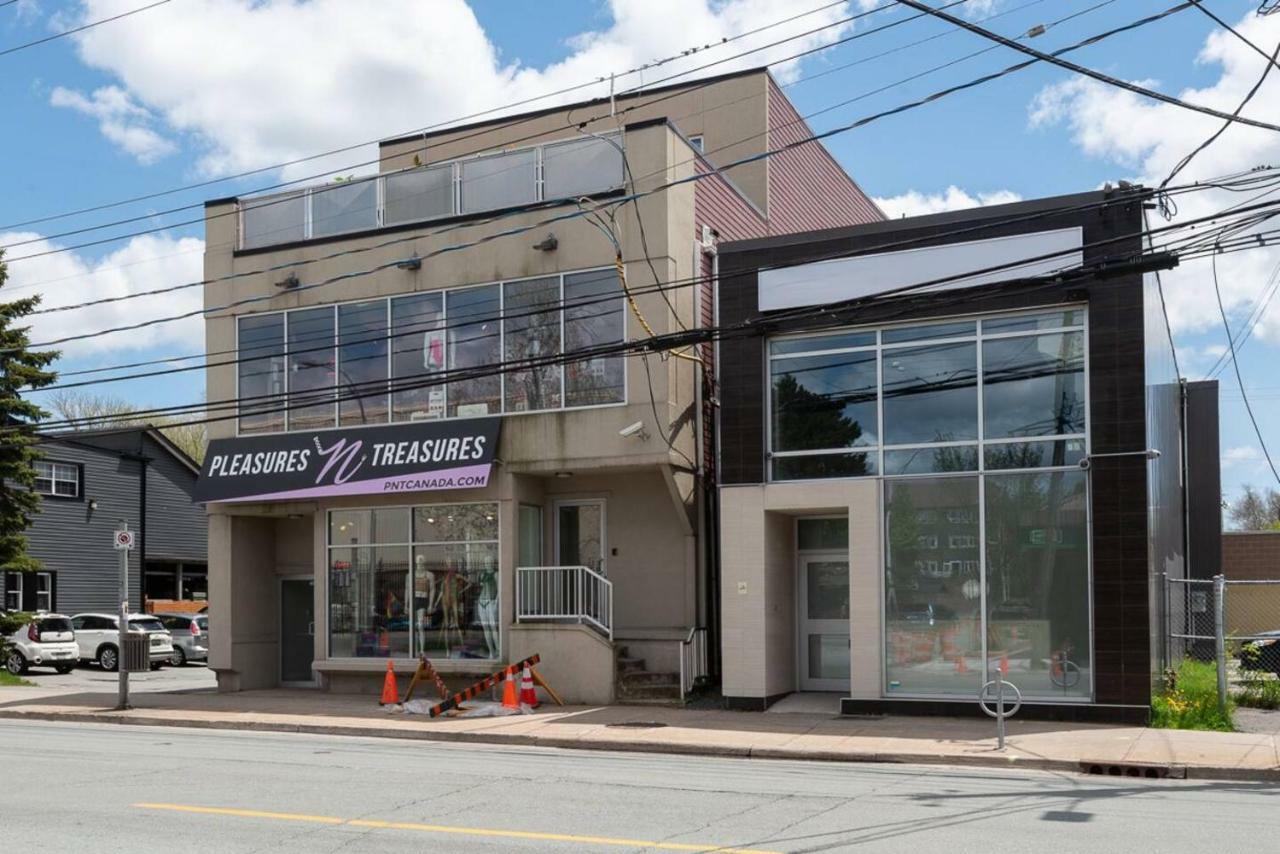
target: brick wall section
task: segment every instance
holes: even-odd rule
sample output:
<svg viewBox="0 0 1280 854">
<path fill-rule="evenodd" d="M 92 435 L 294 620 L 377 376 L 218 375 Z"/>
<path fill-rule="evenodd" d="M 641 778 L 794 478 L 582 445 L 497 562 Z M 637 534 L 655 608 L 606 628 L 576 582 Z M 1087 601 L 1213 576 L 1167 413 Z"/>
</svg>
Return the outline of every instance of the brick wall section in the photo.
<svg viewBox="0 0 1280 854">
<path fill-rule="evenodd" d="M 1280 580 L 1280 531 L 1274 532 L 1224 532 L 1222 539 L 1222 571 L 1227 580 Z"/>
<path fill-rule="evenodd" d="M 770 157 L 768 163 L 769 234 L 774 235 L 852 225 L 883 220 L 884 215 L 835 160 L 821 142 L 813 142 Z M 812 136 L 812 130 L 770 77 L 768 109 L 769 151 Z"/>
</svg>

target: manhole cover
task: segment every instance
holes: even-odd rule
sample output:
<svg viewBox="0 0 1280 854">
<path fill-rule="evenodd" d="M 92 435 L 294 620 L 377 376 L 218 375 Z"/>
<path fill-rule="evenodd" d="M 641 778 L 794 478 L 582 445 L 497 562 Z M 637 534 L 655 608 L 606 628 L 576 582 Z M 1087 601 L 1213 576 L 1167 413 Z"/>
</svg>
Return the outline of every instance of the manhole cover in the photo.
<svg viewBox="0 0 1280 854">
<path fill-rule="evenodd" d="M 626 721 L 606 724 L 606 728 L 658 728 L 667 726 L 667 724 L 662 722 L 646 721 Z"/>
</svg>

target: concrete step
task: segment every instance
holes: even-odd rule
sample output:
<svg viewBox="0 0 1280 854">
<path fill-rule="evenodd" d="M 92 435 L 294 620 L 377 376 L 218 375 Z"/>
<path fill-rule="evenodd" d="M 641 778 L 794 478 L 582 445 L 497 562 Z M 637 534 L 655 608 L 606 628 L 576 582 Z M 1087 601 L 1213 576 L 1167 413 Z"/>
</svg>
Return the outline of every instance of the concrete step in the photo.
<svg viewBox="0 0 1280 854">
<path fill-rule="evenodd" d="M 679 689 L 679 674 L 673 673 L 653 672 L 641 670 L 620 674 L 619 682 L 624 685 L 630 687 L 648 686 L 655 687 L 662 687 L 669 686 Z"/>
<path fill-rule="evenodd" d="M 625 657 L 619 657 L 617 660 L 617 671 L 619 675 L 628 674 L 643 671 L 646 663 L 644 659 Z"/>
</svg>

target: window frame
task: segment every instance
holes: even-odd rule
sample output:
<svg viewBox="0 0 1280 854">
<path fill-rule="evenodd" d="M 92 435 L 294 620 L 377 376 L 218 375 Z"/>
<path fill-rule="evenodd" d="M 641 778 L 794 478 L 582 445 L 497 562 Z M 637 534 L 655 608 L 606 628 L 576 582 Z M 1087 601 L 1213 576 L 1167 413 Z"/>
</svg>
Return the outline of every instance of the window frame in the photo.
<svg viewBox="0 0 1280 854">
<path fill-rule="evenodd" d="M 65 501 L 81 501 L 83 497 L 84 463 L 54 458 L 45 458 L 34 461 L 33 467 L 37 470 L 37 480 L 49 480 L 51 491 L 43 491 L 38 486 L 33 489 L 44 498 L 49 498 Z M 61 494 L 56 491 L 58 483 L 72 482 L 75 486 L 75 494 L 71 495 Z M 74 469 L 74 481 L 64 477 L 58 477 L 58 466 Z M 50 478 L 44 478 L 39 476 L 37 468 L 42 465 L 50 465 Z"/>
<path fill-rule="evenodd" d="M 24 573 L 18 572 L 5 572 L 5 609 L 11 611 L 23 611 L 24 598 L 25 594 Z M 16 595 L 17 603 L 14 607 L 10 605 L 10 597 Z M 16 580 L 16 586 L 12 583 Z"/>
<path fill-rule="evenodd" d="M 34 592 L 35 611 L 53 612 L 55 608 L 55 586 L 54 575 L 52 571 L 43 570 L 35 573 L 37 583 Z M 46 597 L 46 604 L 41 606 L 41 597 Z"/>
</svg>

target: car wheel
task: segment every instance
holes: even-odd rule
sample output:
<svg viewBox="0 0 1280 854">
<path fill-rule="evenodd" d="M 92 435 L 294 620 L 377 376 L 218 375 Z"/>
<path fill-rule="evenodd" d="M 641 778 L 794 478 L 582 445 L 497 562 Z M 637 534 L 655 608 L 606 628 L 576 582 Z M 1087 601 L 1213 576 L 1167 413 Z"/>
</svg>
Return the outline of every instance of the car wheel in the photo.
<svg viewBox="0 0 1280 854">
<path fill-rule="evenodd" d="M 74 666 L 73 664 L 61 664 L 55 666 L 55 669 L 58 674 L 65 675 L 69 673 L 73 670 Z"/>
<path fill-rule="evenodd" d="M 151 671 L 156 671 L 161 670 L 162 662 L 151 662 L 150 667 Z"/>
<path fill-rule="evenodd" d="M 5 668 L 12 676 L 19 676 L 26 672 L 27 668 L 27 664 L 25 659 L 19 651 L 15 650 L 11 650 L 5 659 Z"/>
<path fill-rule="evenodd" d="M 187 662 L 186 654 L 181 647 L 174 647 L 169 659 L 169 663 L 171 666 L 178 667 L 184 666 Z"/>
<path fill-rule="evenodd" d="M 117 648 L 113 646 L 104 646 L 99 652 L 98 661 L 103 670 L 110 672 L 116 671 L 119 665 Z"/>
</svg>

